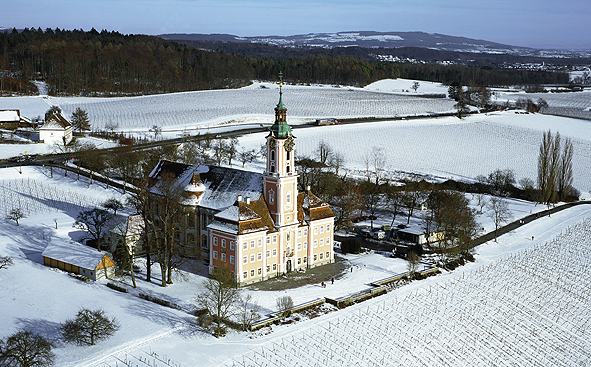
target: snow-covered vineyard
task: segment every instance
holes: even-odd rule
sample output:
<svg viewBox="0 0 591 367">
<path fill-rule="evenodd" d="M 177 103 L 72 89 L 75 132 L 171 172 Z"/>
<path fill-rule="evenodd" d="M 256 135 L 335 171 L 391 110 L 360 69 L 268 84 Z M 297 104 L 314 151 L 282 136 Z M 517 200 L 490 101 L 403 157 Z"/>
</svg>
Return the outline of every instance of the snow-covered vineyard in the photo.
<svg viewBox="0 0 591 367">
<path fill-rule="evenodd" d="M 426 287 L 402 297 L 365 307 L 361 306 L 355 313 L 321 322 L 306 331 L 275 340 L 241 357 L 234 358 L 227 366 L 383 366 L 582 366 L 591 361 L 591 350 L 589 321 L 591 317 L 591 278 L 587 255 L 591 247 L 591 220 L 588 219 L 568 229 L 554 240 L 522 251 L 449 282 L 441 282 L 433 287 Z"/>
<path fill-rule="evenodd" d="M 170 129 L 219 123 L 256 118 L 262 122 L 272 122 L 270 106 L 274 106 L 277 101 L 277 85 L 256 83 L 249 87 L 230 90 L 203 91 L 122 98 L 91 98 L 17 97 L 0 99 L 0 109 L 19 108 L 24 115 L 32 117 L 43 116 L 50 105 L 59 105 L 68 117 L 78 106 L 88 113 L 93 129 L 105 129 L 106 125 L 117 124 L 120 131 L 146 130 L 155 125 Z M 289 118 L 303 119 L 308 121 L 323 117 L 334 117 L 341 118 L 365 116 L 370 117 L 387 117 L 448 112 L 453 112 L 454 101 L 449 100 L 397 95 L 358 88 L 286 86 L 285 93 L 289 95 Z"/>
</svg>

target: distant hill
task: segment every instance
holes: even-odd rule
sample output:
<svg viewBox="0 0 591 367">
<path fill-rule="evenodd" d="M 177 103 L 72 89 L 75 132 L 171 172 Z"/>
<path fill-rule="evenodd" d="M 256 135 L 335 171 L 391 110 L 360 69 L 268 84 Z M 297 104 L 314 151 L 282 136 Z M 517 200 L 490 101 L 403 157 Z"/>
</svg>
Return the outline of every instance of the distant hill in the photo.
<svg viewBox="0 0 591 367">
<path fill-rule="evenodd" d="M 349 47 L 358 47 L 366 49 L 383 49 L 416 47 L 448 52 L 498 54 L 518 56 L 577 58 L 583 57 L 587 58 L 591 56 L 583 52 L 548 50 L 543 50 L 509 45 L 482 40 L 433 33 L 417 32 L 385 32 L 362 31 L 358 32 L 315 33 L 287 36 L 268 36 L 244 37 L 227 34 L 164 34 L 159 36 L 165 39 L 179 41 L 197 41 L 231 43 L 252 43 L 294 48 L 303 47 L 331 49 Z"/>
</svg>

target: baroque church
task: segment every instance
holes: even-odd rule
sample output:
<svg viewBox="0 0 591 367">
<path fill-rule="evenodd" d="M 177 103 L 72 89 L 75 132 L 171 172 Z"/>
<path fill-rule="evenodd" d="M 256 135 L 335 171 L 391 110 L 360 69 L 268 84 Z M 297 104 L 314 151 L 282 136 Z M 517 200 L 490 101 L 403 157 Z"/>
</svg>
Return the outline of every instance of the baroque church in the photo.
<svg viewBox="0 0 591 367">
<path fill-rule="evenodd" d="M 151 173 L 150 178 L 153 184 L 159 180 L 164 172 L 172 172 L 179 187 L 184 188 L 181 202 L 184 214 L 179 223 L 180 233 L 177 239 L 181 255 L 189 257 L 200 257 L 209 259 L 209 273 L 219 266 L 233 269 L 239 286 L 266 280 L 290 272 L 323 265 L 334 262 L 333 242 L 334 236 L 334 215 L 328 205 L 313 194 L 307 186 L 304 192 L 298 192 L 298 176 L 295 166 L 294 154 L 296 138 L 286 120 L 286 109 L 282 97 L 282 82 L 279 86 L 279 101 L 275 109 L 275 120 L 266 138 L 266 166 L 262 173 L 212 165 L 193 165 L 161 160 Z"/>
</svg>

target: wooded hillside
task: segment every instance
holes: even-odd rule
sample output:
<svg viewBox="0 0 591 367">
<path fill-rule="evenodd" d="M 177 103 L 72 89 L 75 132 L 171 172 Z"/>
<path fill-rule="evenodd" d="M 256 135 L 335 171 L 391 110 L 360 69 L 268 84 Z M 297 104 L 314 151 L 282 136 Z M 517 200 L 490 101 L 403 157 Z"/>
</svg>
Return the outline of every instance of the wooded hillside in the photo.
<svg viewBox="0 0 591 367">
<path fill-rule="evenodd" d="M 29 81 L 38 80 L 48 82 L 50 95 L 135 95 L 237 87 L 248 84 L 252 80 L 275 80 L 281 70 L 285 76 L 287 82 L 300 83 L 318 83 L 363 86 L 380 79 L 400 77 L 446 83 L 459 82 L 464 85 L 479 85 L 492 86 L 516 84 L 568 83 L 567 73 L 531 71 L 498 68 L 487 66 L 472 66 L 386 62 L 369 60 L 361 56 L 362 51 L 353 49 L 316 51 L 297 55 L 290 49 L 274 47 L 270 56 L 235 55 L 226 51 L 230 45 L 225 45 L 223 50 L 205 50 L 151 36 L 139 35 L 123 35 L 114 31 L 95 31 L 48 29 L 44 31 L 39 28 L 0 34 L 0 91 L 23 94 L 36 94 L 36 87 Z M 254 45 L 258 49 L 272 47 L 265 45 Z M 276 57 L 282 52 L 289 57 Z"/>
</svg>

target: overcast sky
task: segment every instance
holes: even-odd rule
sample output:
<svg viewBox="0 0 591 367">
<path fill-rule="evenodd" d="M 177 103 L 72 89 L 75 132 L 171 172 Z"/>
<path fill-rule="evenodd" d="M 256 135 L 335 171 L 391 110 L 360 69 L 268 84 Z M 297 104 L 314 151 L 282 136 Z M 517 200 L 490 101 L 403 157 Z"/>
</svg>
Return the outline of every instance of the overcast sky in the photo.
<svg viewBox="0 0 591 367">
<path fill-rule="evenodd" d="M 229 0 L 0 0 L 0 27 L 82 29 L 115 30 L 125 34 L 206 33 L 223 33 L 244 36 L 286 35 L 349 31 L 420 31 L 480 39 L 514 45 L 540 48 L 591 49 L 591 0 L 373 0 L 277 1 L 263 0 L 245 1 Z"/>
</svg>

